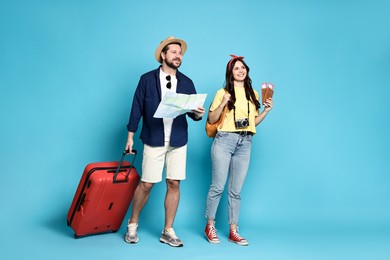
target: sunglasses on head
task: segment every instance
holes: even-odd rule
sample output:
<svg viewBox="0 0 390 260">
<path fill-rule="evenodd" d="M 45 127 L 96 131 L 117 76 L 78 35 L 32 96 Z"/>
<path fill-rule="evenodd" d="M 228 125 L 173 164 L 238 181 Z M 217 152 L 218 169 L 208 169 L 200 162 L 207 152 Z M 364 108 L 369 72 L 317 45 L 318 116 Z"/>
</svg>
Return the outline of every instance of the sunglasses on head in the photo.
<svg viewBox="0 0 390 260">
<path fill-rule="evenodd" d="M 168 75 L 167 74 L 166 79 L 168 82 L 166 86 L 168 89 L 171 89 L 172 84 L 171 83 L 171 77 L 172 76 Z"/>
</svg>

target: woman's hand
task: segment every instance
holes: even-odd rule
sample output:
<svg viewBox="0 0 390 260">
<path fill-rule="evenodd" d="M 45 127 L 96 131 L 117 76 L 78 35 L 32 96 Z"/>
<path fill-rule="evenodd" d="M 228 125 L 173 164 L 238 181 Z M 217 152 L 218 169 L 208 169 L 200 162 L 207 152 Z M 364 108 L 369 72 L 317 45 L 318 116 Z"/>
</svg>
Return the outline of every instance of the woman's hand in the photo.
<svg viewBox="0 0 390 260">
<path fill-rule="evenodd" d="M 229 101 L 231 96 L 230 93 L 226 92 L 224 95 L 220 106 L 224 107 L 228 102 Z"/>
<path fill-rule="evenodd" d="M 218 121 L 226 105 L 230 99 L 231 95 L 227 92 L 226 91 L 219 106 L 214 110 L 209 112 L 208 117 L 208 122 L 211 124 L 213 124 Z"/>
<path fill-rule="evenodd" d="M 264 106 L 265 106 L 264 111 L 269 112 L 273 107 L 273 102 L 272 98 L 268 98 L 265 103 Z"/>
</svg>

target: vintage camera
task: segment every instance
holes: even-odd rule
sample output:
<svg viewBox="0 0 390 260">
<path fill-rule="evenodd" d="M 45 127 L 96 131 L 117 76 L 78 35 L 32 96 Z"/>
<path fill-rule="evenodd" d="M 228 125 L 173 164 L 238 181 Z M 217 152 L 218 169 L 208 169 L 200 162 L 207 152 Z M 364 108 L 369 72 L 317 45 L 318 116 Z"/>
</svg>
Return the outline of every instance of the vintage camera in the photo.
<svg viewBox="0 0 390 260">
<path fill-rule="evenodd" d="M 249 118 L 245 118 L 243 119 L 239 119 L 235 121 L 235 127 L 238 129 L 245 128 L 249 126 Z"/>
</svg>

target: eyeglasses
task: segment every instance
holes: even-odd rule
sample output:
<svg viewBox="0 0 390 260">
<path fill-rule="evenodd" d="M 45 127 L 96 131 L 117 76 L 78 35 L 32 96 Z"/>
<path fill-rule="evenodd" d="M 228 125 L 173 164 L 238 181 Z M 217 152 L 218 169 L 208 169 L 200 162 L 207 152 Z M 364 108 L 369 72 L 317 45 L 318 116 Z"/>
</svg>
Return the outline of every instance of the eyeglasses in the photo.
<svg viewBox="0 0 390 260">
<path fill-rule="evenodd" d="M 171 89 L 172 84 L 171 83 L 171 77 L 172 76 L 168 75 L 167 74 L 166 79 L 168 82 L 166 86 L 168 89 Z"/>
</svg>

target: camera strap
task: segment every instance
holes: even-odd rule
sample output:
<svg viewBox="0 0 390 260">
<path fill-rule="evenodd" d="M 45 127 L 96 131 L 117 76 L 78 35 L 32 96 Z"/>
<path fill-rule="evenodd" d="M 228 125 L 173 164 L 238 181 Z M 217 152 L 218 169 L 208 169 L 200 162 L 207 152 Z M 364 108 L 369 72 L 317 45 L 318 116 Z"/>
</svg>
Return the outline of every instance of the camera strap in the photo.
<svg viewBox="0 0 390 260">
<path fill-rule="evenodd" d="M 248 119 L 249 117 L 250 112 L 249 107 L 249 100 L 247 100 L 247 105 Z M 234 106 L 234 120 L 236 123 L 236 109 Z"/>
</svg>

